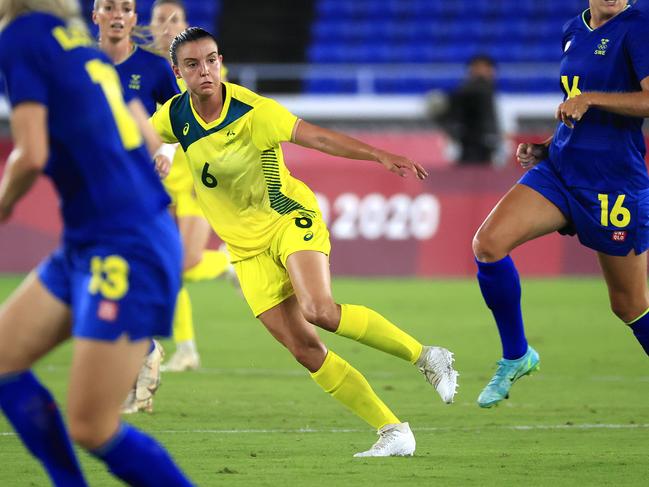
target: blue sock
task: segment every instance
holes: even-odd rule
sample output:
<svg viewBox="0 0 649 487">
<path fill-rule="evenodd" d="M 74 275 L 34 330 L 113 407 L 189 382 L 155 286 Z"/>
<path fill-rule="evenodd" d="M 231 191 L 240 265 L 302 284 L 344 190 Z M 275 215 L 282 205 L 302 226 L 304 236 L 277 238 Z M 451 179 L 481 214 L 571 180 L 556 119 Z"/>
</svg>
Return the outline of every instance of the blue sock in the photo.
<svg viewBox="0 0 649 487">
<path fill-rule="evenodd" d="M 636 338 L 643 348 L 649 356 L 649 309 L 644 314 L 629 324 Z"/>
<path fill-rule="evenodd" d="M 491 263 L 480 262 L 476 259 L 478 270 L 477 277 L 483 297 L 487 305 L 491 310 L 497 325 L 503 349 L 503 358 L 510 360 L 518 359 L 526 353 L 528 346 L 524 330 L 520 303 L 521 297 L 521 290 L 519 276 L 515 266 L 509 255 L 499 261 Z"/>
<path fill-rule="evenodd" d="M 155 342 L 152 340 L 151 339 L 149 349 L 147 353 L 147 355 L 152 353 L 155 349 Z"/>
<path fill-rule="evenodd" d="M 154 439 L 126 424 L 122 424 L 116 434 L 105 445 L 91 453 L 105 462 L 111 472 L 131 486 L 144 487 L 181 487 L 193 485 L 174 462 L 166 450 Z"/>
<path fill-rule="evenodd" d="M 59 410 L 51 394 L 38 381 L 31 371 L 0 376 L 0 407 L 30 452 L 41 461 L 54 485 L 70 487 L 87 486 Z"/>
</svg>

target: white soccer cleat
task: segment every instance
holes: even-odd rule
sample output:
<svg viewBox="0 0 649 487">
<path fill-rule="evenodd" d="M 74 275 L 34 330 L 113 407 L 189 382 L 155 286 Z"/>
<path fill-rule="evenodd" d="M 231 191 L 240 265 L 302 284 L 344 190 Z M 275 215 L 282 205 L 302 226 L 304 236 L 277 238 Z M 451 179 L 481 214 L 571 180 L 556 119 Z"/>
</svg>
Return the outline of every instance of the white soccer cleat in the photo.
<svg viewBox="0 0 649 487">
<path fill-rule="evenodd" d="M 149 413 L 153 413 L 153 396 L 158 389 L 161 383 L 161 363 L 164 356 L 164 351 L 159 341 L 153 340 L 154 348 L 145 358 L 137 378 L 135 388 L 130 391 L 122 407 L 122 414 L 131 414 L 143 411 Z"/>
<path fill-rule="evenodd" d="M 416 442 L 408 422 L 394 424 L 389 424 L 378 430 L 379 440 L 367 451 L 356 453 L 353 457 L 377 457 L 400 456 L 412 456 L 416 447 Z"/>
<path fill-rule="evenodd" d="M 135 398 L 135 387 L 130 390 L 126 399 L 122 405 L 121 410 L 121 414 L 133 414 L 139 411 Z"/>
<path fill-rule="evenodd" d="M 184 371 L 197 370 L 200 365 L 200 358 L 198 352 L 191 350 L 186 350 L 178 348 L 167 363 L 162 365 L 162 372 L 180 372 Z"/>
<path fill-rule="evenodd" d="M 456 393 L 458 372 L 453 367 L 454 360 L 453 355 L 450 351 L 442 347 L 424 346 L 422 353 L 416 364 L 419 369 L 425 376 L 427 380 L 436 390 L 444 402 L 448 404 L 452 403 Z"/>
</svg>

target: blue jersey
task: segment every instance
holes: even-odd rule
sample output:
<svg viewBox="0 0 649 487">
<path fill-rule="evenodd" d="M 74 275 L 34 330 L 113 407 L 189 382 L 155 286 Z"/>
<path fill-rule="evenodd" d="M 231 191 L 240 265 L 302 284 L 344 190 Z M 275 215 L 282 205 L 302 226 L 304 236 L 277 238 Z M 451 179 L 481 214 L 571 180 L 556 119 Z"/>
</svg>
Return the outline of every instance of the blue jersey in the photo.
<svg viewBox="0 0 649 487">
<path fill-rule="evenodd" d="M 649 179 L 644 161 L 645 145 L 642 130 L 643 118 L 622 116 L 591 107 L 572 130 L 560 122 L 550 148 L 550 164 L 568 187 L 591 189 L 603 192 L 619 191 L 624 192 L 638 191 L 649 188 Z M 584 92 L 635 92 L 641 90 L 640 81 L 649 75 L 649 15 L 635 8 L 629 7 L 598 28 L 593 30 L 589 25 L 590 10 L 565 24 L 563 40 L 563 55 L 560 69 L 562 89 L 567 97 L 572 97 Z"/>
<path fill-rule="evenodd" d="M 633 4 L 634 8 L 636 8 L 643 11 L 649 11 L 649 0 L 636 0 Z"/>
<path fill-rule="evenodd" d="M 64 224 L 64 240 L 69 243 L 83 243 L 109 239 L 115 234 L 130 230 L 159 214 L 169 200 L 154 170 L 151 159 L 142 145 L 142 137 L 124 102 L 117 74 L 106 56 L 93 47 L 93 41 L 82 31 L 67 26 L 60 18 L 44 13 L 30 13 L 18 17 L 0 33 L 0 69 L 5 77 L 10 103 L 14 107 L 23 102 L 35 102 L 47 106 L 50 157 L 44 171 L 53 181 L 59 194 Z"/>
<path fill-rule="evenodd" d="M 167 60 L 161 56 L 136 45 L 134 50 L 126 60 L 116 65 L 123 89 L 128 96 L 139 98 L 142 102 L 150 115 L 155 113 L 158 104 L 162 105 L 168 100 L 180 92 L 175 76 Z"/>
</svg>

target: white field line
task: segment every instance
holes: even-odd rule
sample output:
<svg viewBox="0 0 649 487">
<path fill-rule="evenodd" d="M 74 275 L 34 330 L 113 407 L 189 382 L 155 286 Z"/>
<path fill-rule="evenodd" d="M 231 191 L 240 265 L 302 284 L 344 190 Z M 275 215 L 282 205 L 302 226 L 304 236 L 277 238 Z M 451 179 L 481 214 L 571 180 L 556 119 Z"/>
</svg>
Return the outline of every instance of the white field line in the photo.
<svg viewBox="0 0 649 487">
<path fill-rule="evenodd" d="M 486 430 L 510 430 L 519 431 L 542 430 L 594 430 L 605 429 L 609 430 L 644 429 L 649 428 L 649 424 L 577 424 L 569 425 L 565 424 L 553 425 L 511 425 L 489 426 L 469 428 L 443 427 L 424 427 L 412 428 L 416 432 L 478 432 Z M 351 433 L 367 433 L 369 429 L 351 428 L 336 428 L 330 429 L 301 428 L 297 429 L 203 429 L 181 430 L 153 430 L 148 432 L 155 434 L 195 434 L 218 435 L 243 434 L 328 434 Z M 15 436 L 15 432 L 0 432 L 0 437 L 8 437 Z"/>
<path fill-rule="evenodd" d="M 307 371 L 303 369 L 268 369 L 251 367 L 249 368 L 201 368 L 191 373 L 193 374 L 243 376 L 253 377 L 257 376 L 296 377 L 308 377 Z M 580 380 L 586 380 L 596 382 L 649 382 L 649 376 L 580 376 Z M 368 376 L 388 379 L 393 378 L 400 378 L 401 374 L 393 373 L 395 372 L 374 370 L 370 373 L 365 374 Z M 41 369 L 42 371 L 51 372 L 69 371 L 69 366 L 58 364 L 52 364 L 46 366 Z M 566 376 L 538 374 L 534 376 L 535 380 L 565 380 Z M 479 374 L 463 372 L 459 370 L 464 379 L 471 378 L 476 378 Z"/>
</svg>

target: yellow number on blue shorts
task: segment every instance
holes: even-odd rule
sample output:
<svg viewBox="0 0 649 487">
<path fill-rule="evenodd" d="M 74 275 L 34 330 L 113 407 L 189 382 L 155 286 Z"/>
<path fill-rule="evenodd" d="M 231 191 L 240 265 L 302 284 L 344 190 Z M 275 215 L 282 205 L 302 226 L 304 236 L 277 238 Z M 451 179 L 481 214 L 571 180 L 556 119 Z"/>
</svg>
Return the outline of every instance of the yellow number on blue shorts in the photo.
<svg viewBox="0 0 649 487">
<path fill-rule="evenodd" d="M 612 209 L 609 211 L 609 198 L 607 194 L 598 194 L 598 200 L 600 201 L 601 211 L 601 226 L 609 226 L 609 220 L 611 225 L 620 228 L 628 226 L 631 220 L 631 214 L 629 210 L 623 206 L 626 195 L 618 195 Z"/>
<path fill-rule="evenodd" d="M 92 276 L 89 286 L 89 293 L 94 294 L 100 293 L 104 297 L 111 300 L 119 300 L 128 292 L 129 286 L 128 278 L 129 272 L 129 263 L 123 258 L 116 255 L 111 255 L 104 258 L 96 256 L 91 259 L 91 272 Z"/>
</svg>

